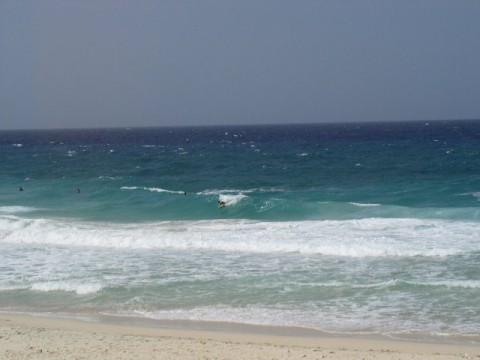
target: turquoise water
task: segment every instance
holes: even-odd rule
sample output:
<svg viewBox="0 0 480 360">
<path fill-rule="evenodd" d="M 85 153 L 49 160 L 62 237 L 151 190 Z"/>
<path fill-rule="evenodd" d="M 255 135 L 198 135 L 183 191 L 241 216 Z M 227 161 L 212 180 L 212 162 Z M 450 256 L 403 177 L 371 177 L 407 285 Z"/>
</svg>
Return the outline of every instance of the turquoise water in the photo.
<svg viewBox="0 0 480 360">
<path fill-rule="evenodd" d="M 125 316 L 140 318 L 223 321 L 252 324 L 294 326 L 343 333 L 417 334 L 478 340 L 480 333 L 480 236 L 480 121 L 429 122 L 178 128 L 23 131 L 0 131 L 0 311 L 41 312 Z M 220 208 L 217 201 L 227 204 Z"/>
</svg>

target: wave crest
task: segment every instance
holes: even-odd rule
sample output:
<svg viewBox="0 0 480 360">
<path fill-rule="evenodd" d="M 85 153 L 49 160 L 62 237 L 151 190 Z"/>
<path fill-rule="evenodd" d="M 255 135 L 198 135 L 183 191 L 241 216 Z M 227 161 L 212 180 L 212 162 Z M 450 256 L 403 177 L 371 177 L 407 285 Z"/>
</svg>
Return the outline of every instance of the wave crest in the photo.
<svg viewBox="0 0 480 360">
<path fill-rule="evenodd" d="M 239 220 L 167 221 L 163 222 L 122 224 L 73 221 L 49 219 L 24 219 L 13 216 L 0 216 L 0 243 L 23 243 L 122 248 L 151 248 L 198 249 L 265 253 L 278 252 L 293 252 L 351 257 L 420 256 L 448 256 L 469 253 L 480 252 L 480 244 L 477 240 L 477 236 L 480 231 L 480 224 L 476 223 L 435 220 L 403 219 L 382 219 L 378 218 L 357 220 L 329 221 L 270 222 Z"/>
</svg>

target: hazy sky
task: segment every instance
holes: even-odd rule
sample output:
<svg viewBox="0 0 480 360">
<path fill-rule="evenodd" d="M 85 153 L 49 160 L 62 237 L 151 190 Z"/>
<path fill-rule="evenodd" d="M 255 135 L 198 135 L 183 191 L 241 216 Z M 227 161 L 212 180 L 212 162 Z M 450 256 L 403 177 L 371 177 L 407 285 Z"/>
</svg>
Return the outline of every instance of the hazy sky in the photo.
<svg viewBox="0 0 480 360">
<path fill-rule="evenodd" d="M 456 0 L 332 0 L 300 1 L 226 0 L 211 1 L 155 0 L 0 0 L 0 129 L 45 128 L 282 123 L 480 118 L 480 1 Z"/>
</svg>

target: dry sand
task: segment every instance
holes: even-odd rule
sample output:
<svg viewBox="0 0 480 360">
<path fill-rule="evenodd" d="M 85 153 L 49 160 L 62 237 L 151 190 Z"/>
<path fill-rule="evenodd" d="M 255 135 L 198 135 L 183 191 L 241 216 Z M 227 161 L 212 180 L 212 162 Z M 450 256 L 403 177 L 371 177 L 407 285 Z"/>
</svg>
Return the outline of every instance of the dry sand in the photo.
<svg viewBox="0 0 480 360">
<path fill-rule="evenodd" d="M 76 320 L 4 314 L 0 316 L 0 359 L 135 359 L 369 359 L 387 360 L 408 359 L 480 359 L 480 346 L 441 344 L 356 338 L 319 336 L 286 336 L 249 333 L 169 329 L 90 322 Z"/>
</svg>

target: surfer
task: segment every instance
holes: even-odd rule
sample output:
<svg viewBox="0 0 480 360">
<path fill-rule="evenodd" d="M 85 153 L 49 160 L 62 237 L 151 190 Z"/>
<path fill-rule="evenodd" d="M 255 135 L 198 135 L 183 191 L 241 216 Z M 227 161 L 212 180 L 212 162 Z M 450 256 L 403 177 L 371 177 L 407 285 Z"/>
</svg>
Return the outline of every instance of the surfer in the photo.
<svg viewBox="0 0 480 360">
<path fill-rule="evenodd" d="M 19 190 L 20 192 L 24 191 L 23 187 L 21 186 L 20 185 Z"/>
<path fill-rule="evenodd" d="M 220 208 L 225 207 L 226 204 L 225 201 L 223 201 L 219 200 L 218 203 L 218 205 Z"/>
<path fill-rule="evenodd" d="M 80 190 L 81 189 L 77 188 L 76 193 L 79 194 L 80 194 Z"/>
</svg>

